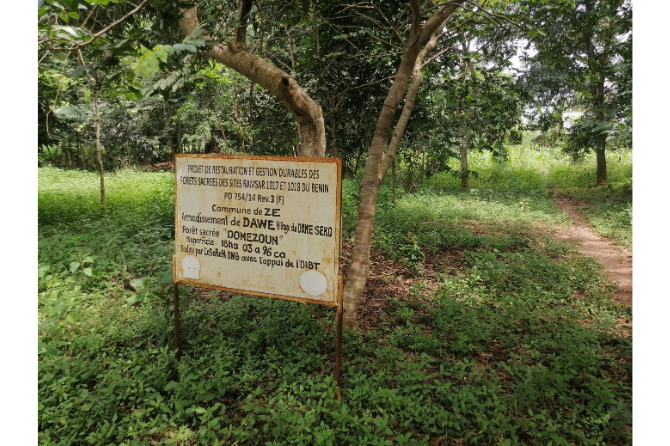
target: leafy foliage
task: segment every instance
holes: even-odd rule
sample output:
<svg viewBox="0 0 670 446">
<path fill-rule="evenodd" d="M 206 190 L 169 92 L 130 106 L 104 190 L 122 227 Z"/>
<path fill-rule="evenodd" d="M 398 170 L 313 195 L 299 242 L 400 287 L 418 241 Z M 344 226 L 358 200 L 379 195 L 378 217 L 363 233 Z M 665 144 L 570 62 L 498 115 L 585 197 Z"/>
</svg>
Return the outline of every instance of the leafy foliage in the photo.
<svg viewBox="0 0 670 446">
<path fill-rule="evenodd" d="M 630 339 L 612 328 L 618 319 L 629 316 L 630 309 L 610 302 L 612 290 L 593 261 L 576 257 L 571 246 L 531 232 L 540 223 L 565 221 L 543 196 L 521 182 L 486 192 L 427 192 L 399 197 L 396 207 L 381 207 L 376 227 L 378 243 L 396 243 L 394 250 L 423 266 L 432 249 L 458 258 L 458 270 L 444 271 L 434 292 L 416 284 L 403 298 L 388 300 L 376 330 L 344 333 L 343 403 L 338 403 L 331 371 L 334 355 L 333 339 L 304 306 L 272 299 L 205 293 L 191 302 L 182 315 L 183 357 L 177 362 L 171 349 L 171 280 L 173 175 L 124 170 L 108 178 L 108 204 L 103 214 L 97 204 L 97 178 L 91 173 L 45 168 L 39 170 L 39 443 L 43 444 L 324 444 L 425 444 L 462 439 L 468 444 L 630 444 L 632 352 Z M 355 208 L 356 185 L 346 180 L 344 214 Z M 325 320 L 333 320 L 334 309 L 316 308 Z M 196 290 L 182 287 L 183 306 Z M 507 175 L 499 183 L 513 184 Z"/>
<path fill-rule="evenodd" d="M 596 150 L 605 150 L 608 141 L 610 147 L 624 145 L 630 147 L 632 131 L 632 3 L 624 0 L 581 0 L 573 2 L 554 1 L 538 3 L 522 1 L 521 8 L 528 12 L 530 21 L 543 29 L 543 34 L 531 37 L 536 50 L 534 55 L 526 53 L 525 58 L 530 68 L 523 76 L 527 84 L 527 92 L 540 113 L 540 125 L 546 130 L 561 119 L 562 113 L 569 109 L 578 110 L 584 113 L 569 130 L 566 149 L 575 154 Z"/>
</svg>

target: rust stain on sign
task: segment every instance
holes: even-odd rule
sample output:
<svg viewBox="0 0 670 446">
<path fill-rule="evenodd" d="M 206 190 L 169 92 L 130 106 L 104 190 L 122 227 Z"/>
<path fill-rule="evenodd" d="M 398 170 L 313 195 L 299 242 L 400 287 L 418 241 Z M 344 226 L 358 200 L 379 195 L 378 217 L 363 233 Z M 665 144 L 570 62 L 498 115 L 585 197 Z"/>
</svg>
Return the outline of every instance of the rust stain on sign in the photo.
<svg viewBox="0 0 670 446">
<path fill-rule="evenodd" d="M 340 235 L 341 160 L 334 158 L 277 157 L 179 154 L 176 159 L 175 226 L 176 237 L 175 282 L 258 295 L 337 306 Z"/>
</svg>

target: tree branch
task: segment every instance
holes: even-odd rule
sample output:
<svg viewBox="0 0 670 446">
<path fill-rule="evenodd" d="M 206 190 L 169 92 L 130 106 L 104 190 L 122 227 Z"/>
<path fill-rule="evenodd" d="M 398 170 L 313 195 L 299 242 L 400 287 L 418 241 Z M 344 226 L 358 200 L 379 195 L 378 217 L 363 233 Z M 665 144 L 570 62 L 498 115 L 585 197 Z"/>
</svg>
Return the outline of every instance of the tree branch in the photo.
<svg viewBox="0 0 670 446">
<path fill-rule="evenodd" d="M 444 53 L 455 48 L 457 46 L 453 45 L 449 47 L 448 47 L 441 51 L 436 54 L 428 60 L 422 64 L 421 63 L 421 68 L 423 68 L 431 63 L 431 62 Z"/>
<path fill-rule="evenodd" d="M 123 22 L 146 6 L 150 0 L 144 0 L 139 5 L 121 18 L 96 33 L 92 34 L 89 40 L 82 43 L 78 43 L 68 40 L 75 45 L 72 47 L 65 47 L 43 48 L 44 50 L 63 51 L 69 51 L 82 48 L 90 44 L 109 31 Z M 56 40 L 67 40 L 65 39 L 47 39 L 37 43 L 39 45 Z M 92 13 L 86 18 L 85 23 Z"/>
<path fill-rule="evenodd" d="M 464 0 L 465 3 L 469 3 L 477 8 L 485 14 L 489 16 L 501 19 L 506 22 L 522 30 L 527 30 L 528 26 L 517 23 L 508 18 L 507 16 L 489 11 L 482 6 L 487 3 L 485 2 L 481 5 L 475 3 L 470 0 Z M 478 11 L 472 11 L 473 14 L 480 15 Z"/>
<path fill-rule="evenodd" d="M 419 2 L 418 0 L 410 0 L 410 5 L 412 16 L 411 20 L 411 24 L 410 39 L 417 38 L 420 27 L 421 18 Z"/>
<path fill-rule="evenodd" d="M 340 93 L 339 93 L 328 98 L 328 100 L 330 100 L 338 97 L 350 91 L 372 85 L 382 82 L 386 80 L 395 78 L 395 75 L 374 81 L 354 87 L 353 87 L 346 89 Z"/>
<path fill-rule="evenodd" d="M 298 124 L 300 133 L 300 156 L 325 156 L 325 126 L 321 107 L 285 72 L 275 65 L 260 57 L 251 53 L 245 48 L 235 48 L 231 45 L 214 41 L 216 45 L 206 50 L 207 56 L 227 66 L 268 90 L 279 99 L 294 116 Z M 201 25 L 197 17 L 197 10 L 195 6 L 188 9 L 179 8 L 182 14 L 179 24 L 182 33 L 187 37 Z M 204 34 L 203 39 L 214 40 Z"/>
</svg>

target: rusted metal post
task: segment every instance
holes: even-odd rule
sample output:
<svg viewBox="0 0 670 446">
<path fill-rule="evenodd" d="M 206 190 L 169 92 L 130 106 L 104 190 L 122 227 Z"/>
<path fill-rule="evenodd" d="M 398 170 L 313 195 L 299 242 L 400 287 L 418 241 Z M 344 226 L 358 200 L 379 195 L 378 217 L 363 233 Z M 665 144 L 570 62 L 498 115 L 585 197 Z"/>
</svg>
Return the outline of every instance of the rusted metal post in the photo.
<svg viewBox="0 0 670 446">
<path fill-rule="evenodd" d="M 342 351 L 342 336 L 343 314 L 343 280 L 341 274 L 339 277 L 338 306 L 336 320 L 337 318 L 336 339 L 336 355 L 335 374 L 335 378 L 338 388 L 338 392 L 337 397 L 340 402 L 342 400 L 341 383 L 341 373 Z"/>
<path fill-rule="evenodd" d="M 174 348 L 176 351 L 176 359 L 179 360 L 181 356 L 180 326 L 180 319 L 179 296 L 178 283 L 173 283 L 173 296 L 174 318 L 174 333 L 175 339 L 174 344 Z"/>
</svg>

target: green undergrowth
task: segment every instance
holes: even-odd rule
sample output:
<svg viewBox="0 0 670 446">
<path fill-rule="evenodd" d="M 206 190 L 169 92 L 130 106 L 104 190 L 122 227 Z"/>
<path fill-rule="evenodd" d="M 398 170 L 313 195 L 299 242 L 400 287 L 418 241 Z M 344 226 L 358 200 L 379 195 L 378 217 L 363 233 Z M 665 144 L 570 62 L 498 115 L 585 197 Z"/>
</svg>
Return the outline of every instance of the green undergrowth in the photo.
<svg viewBox="0 0 670 446">
<path fill-rule="evenodd" d="M 555 187 L 556 191 L 580 203 L 579 210 L 593 227 L 597 234 L 615 240 L 619 245 L 632 249 L 632 218 L 633 214 L 632 191 L 632 163 L 629 156 L 612 154 L 608 157 L 608 186 L 595 187 L 595 162 L 591 158 L 579 165 L 555 169 L 549 177 L 550 184 Z"/>
<path fill-rule="evenodd" d="M 375 220 L 374 245 L 386 255 L 404 264 L 410 273 L 417 274 L 421 272 L 421 262 L 426 254 L 434 254 L 446 249 L 492 250 L 505 251 L 526 247 L 533 243 L 546 244 L 545 228 L 549 225 L 570 223 L 568 217 L 558 209 L 553 200 L 544 193 L 520 186 L 513 190 L 457 190 L 437 192 L 431 189 L 426 189 L 410 196 L 403 196 L 397 200 L 395 208 L 378 209 Z"/>
<path fill-rule="evenodd" d="M 178 362 L 170 348 L 173 334 L 170 258 L 174 248 L 170 213 L 172 184 L 165 174 L 117 173 L 118 184 L 133 183 L 132 193 L 115 195 L 114 181 L 109 182 L 110 205 L 99 213 L 95 177 L 52 169 L 47 172 L 53 180 L 61 174 L 77 181 L 71 197 L 40 173 L 38 403 L 39 444 L 48 445 L 142 445 L 146 444 L 205 445 L 453 445 L 460 439 L 469 445 L 631 445 L 632 348 L 630 337 L 613 328 L 618 319 L 630 317 L 630 308 L 610 302 L 613 290 L 594 261 L 576 256 L 568 244 L 536 238 L 530 230 L 538 223 L 562 222 L 564 217 L 549 205 L 547 196 L 516 195 L 428 192 L 400 198 L 397 209 L 383 205 L 375 231 L 379 246 L 400 252 L 420 265 L 430 253 L 448 252 L 458 256 L 460 268 L 438 275 L 439 289 L 429 292 L 417 281 L 405 296 L 387 301 L 376 329 L 362 332 L 344 331 L 342 403 L 337 400 L 333 373 L 335 345 L 333 337 L 305 307 L 295 302 L 206 291 L 191 301 L 196 289 L 181 287 L 182 307 L 189 302 L 181 317 L 183 356 Z M 80 200 L 88 204 L 75 214 L 59 207 Z M 334 321 L 334 309 L 314 307 L 325 321 Z"/>
</svg>

